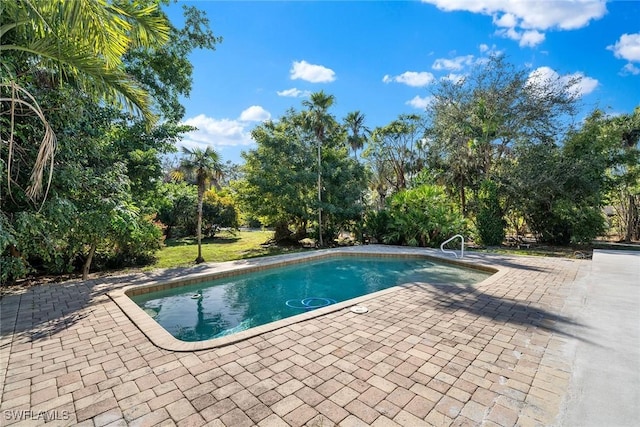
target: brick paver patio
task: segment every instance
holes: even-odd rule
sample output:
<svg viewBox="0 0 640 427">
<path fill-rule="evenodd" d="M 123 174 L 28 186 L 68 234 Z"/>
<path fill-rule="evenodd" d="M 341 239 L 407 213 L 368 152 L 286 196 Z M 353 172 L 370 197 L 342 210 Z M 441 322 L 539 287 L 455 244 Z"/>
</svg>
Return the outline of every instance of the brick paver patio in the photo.
<svg viewBox="0 0 640 427">
<path fill-rule="evenodd" d="M 0 421 L 1 425 L 46 425 L 129 426 L 173 425 L 184 426 L 332 426 L 389 426 L 452 425 L 519 426 L 550 425 L 558 417 L 571 375 L 571 344 L 580 328 L 562 309 L 577 280 L 586 274 L 590 260 L 469 254 L 466 261 L 497 267 L 501 271 L 475 287 L 412 285 L 366 301 L 369 313 L 356 314 L 344 309 L 223 347 L 195 352 L 172 352 L 155 347 L 106 294 L 115 288 L 206 268 L 201 266 L 186 270 L 132 275 L 31 287 L 1 300 Z"/>
</svg>

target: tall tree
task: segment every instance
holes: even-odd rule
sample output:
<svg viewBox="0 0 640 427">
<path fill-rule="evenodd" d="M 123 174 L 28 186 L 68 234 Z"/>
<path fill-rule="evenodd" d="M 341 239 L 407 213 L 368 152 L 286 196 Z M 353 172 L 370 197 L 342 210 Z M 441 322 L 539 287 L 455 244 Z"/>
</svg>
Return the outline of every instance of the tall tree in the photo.
<svg viewBox="0 0 640 427">
<path fill-rule="evenodd" d="M 305 118 L 306 124 L 313 132 L 315 136 L 317 144 L 317 161 L 318 175 L 317 182 L 318 204 L 318 218 L 319 240 L 319 245 L 323 247 L 322 226 L 322 163 L 321 148 L 326 138 L 327 131 L 335 121 L 328 113 L 328 109 L 335 103 L 335 97 L 324 93 L 324 91 L 311 93 L 309 100 L 303 102 L 303 105 L 308 108 Z"/>
<path fill-rule="evenodd" d="M 56 137 L 37 101 L 17 80 L 31 74 L 35 80 L 47 80 L 52 87 L 68 81 L 81 91 L 109 104 L 123 105 L 134 111 L 140 112 L 149 123 L 154 120 L 147 92 L 124 69 L 122 59 L 127 50 L 136 46 L 160 47 L 168 40 L 168 26 L 166 16 L 161 13 L 157 2 L 135 0 L 112 2 L 106 0 L 88 1 L 66 1 L 44 0 L 35 2 L 9 0 L 0 7 L 0 53 L 3 57 L 3 66 L 0 72 L 1 103 L 9 106 L 1 112 L 10 116 L 6 138 L 9 142 L 6 161 L 8 178 L 12 183 L 12 153 L 18 150 L 21 142 L 15 139 L 14 124 L 16 116 L 24 113 L 35 114 L 43 124 L 45 132 L 40 141 L 39 155 L 35 162 L 26 191 L 30 198 L 35 199 L 41 195 L 43 188 L 42 179 L 48 166 L 52 172 Z"/>
<path fill-rule="evenodd" d="M 440 80 L 433 90 L 433 101 L 427 109 L 428 133 L 431 168 L 439 171 L 446 184 L 458 194 L 461 207 L 466 212 L 466 189 L 478 192 L 481 182 L 489 176 L 495 163 L 511 153 L 515 143 L 525 141 L 534 145 L 560 139 L 568 130 L 577 107 L 578 95 L 576 91 L 580 79 L 546 78 L 540 73 L 517 68 L 507 62 L 504 56 L 492 56 L 485 63 L 479 64 L 471 75 L 458 81 Z"/>
<path fill-rule="evenodd" d="M 388 174 L 386 179 L 395 192 L 400 191 L 407 188 L 407 181 L 409 174 L 413 172 L 412 167 L 415 163 L 416 148 L 424 134 L 421 116 L 403 114 L 386 126 L 376 128 L 372 133 L 368 146 L 363 155 L 368 158 L 374 170 L 381 170 L 378 165 L 381 161 L 387 165 L 384 169 Z"/>
<path fill-rule="evenodd" d="M 384 158 L 371 156 L 368 160 L 367 166 L 370 173 L 369 188 L 373 205 L 378 210 L 382 210 L 386 205 L 386 199 L 392 182 L 390 178 L 392 175 L 390 164 Z"/>
<path fill-rule="evenodd" d="M 627 242 L 640 239 L 640 107 L 636 107 L 633 113 L 613 116 L 607 116 L 601 111 L 596 110 L 585 120 L 580 129 L 571 133 L 564 145 L 567 152 L 575 157 L 579 156 L 590 162 L 584 172 L 588 179 L 588 189 L 573 185 L 576 192 L 587 193 L 596 189 L 601 198 L 605 196 L 609 205 L 613 207 L 615 214 L 613 219 L 622 240 Z"/>
<path fill-rule="evenodd" d="M 309 154 L 317 145 L 316 136 L 305 123 L 306 111 L 300 112 L 291 110 L 278 120 L 264 123 L 253 129 L 252 136 L 257 144 L 256 148 L 244 153 L 243 179 L 235 184 L 239 196 L 246 208 L 275 228 L 274 240 L 297 242 L 306 236 L 308 225 L 317 213 L 317 177 L 314 171 L 315 158 Z M 323 237 L 335 238 L 339 228 L 359 219 L 363 208 L 361 201 L 366 180 L 364 167 L 350 156 L 345 145 L 346 136 L 344 132 L 330 132 L 326 136 L 322 159 L 323 187 Z M 294 228 L 293 235 L 289 228 Z"/>
<path fill-rule="evenodd" d="M 194 179 L 198 189 L 198 208 L 197 231 L 198 255 L 195 262 L 200 263 L 204 262 L 201 247 L 203 200 L 207 185 L 210 184 L 217 186 L 222 172 L 222 166 L 219 154 L 212 148 L 208 146 L 205 150 L 197 148 L 191 149 L 183 147 L 183 153 L 187 156 L 181 160 L 180 168 L 187 177 Z"/>
<path fill-rule="evenodd" d="M 3 1 L 0 11 L 2 26 L 0 81 L 1 88 L 0 129 L 2 140 L 12 144 L 0 144 L 0 266 L 2 280 L 20 279 L 27 271 L 53 273 L 70 272 L 80 267 L 78 261 L 84 261 L 85 269 L 147 264 L 161 245 L 161 230 L 155 220 L 155 214 L 161 206 L 161 155 L 176 150 L 174 144 L 190 127 L 177 124 L 184 111 L 178 97 L 189 95 L 192 67 L 188 60 L 189 53 L 196 48 L 212 49 L 220 39 L 213 36 L 203 13 L 191 7 L 185 9 L 185 23 L 182 29 L 174 28 L 157 6 L 166 0 L 139 0 L 53 2 Z M 128 11 L 133 5 L 147 10 L 150 15 L 146 27 L 156 18 L 166 23 L 171 34 L 170 40 L 149 43 L 127 42 L 119 64 L 107 72 L 121 72 L 144 92 L 150 110 L 162 119 L 151 127 L 145 115 L 122 111 L 122 105 L 111 105 L 110 99 L 90 83 L 85 87 L 78 80 L 91 81 L 96 75 L 73 76 L 68 61 L 43 57 L 26 49 L 31 33 L 41 31 L 43 35 L 30 46 L 48 46 L 41 38 L 61 48 L 76 39 L 79 47 L 89 36 L 79 24 L 67 31 L 63 22 L 68 10 L 76 8 L 73 22 L 79 23 L 80 15 L 110 19 L 116 9 L 126 12 L 124 30 L 133 41 L 136 37 L 135 12 Z M 39 172 L 49 172 L 49 195 L 36 200 L 31 183 L 40 183 L 44 180 L 31 172 L 32 165 L 42 163 L 48 158 L 49 166 Z M 196 228 L 196 191 L 193 187 L 192 230 Z M 29 13 L 41 9 L 34 20 L 42 19 L 44 27 L 29 21 Z M 40 142 L 44 136 L 55 142 L 55 164 L 52 155 L 53 145 Z M 116 26 L 103 22 L 104 30 L 115 31 Z M 101 47 L 93 61 L 103 60 Z M 117 34 L 112 34 L 104 42 L 117 41 Z M 111 10 L 111 15 L 100 12 L 100 8 Z M 72 55 L 90 54 L 81 49 Z M 73 33 L 73 37 L 66 42 L 60 40 Z M 89 18 L 91 26 L 98 21 Z M 50 128 L 43 128 L 41 122 L 45 122 Z"/>
<path fill-rule="evenodd" d="M 623 217 L 624 241 L 640 240 L 640 106 L 637 106 L 632 114 L 622 116 L 611 120 L 611 127 L 620 131 L 622 152 L 613 173 L 617 178 L 617 187 Z"/>
<path fill-rule="evenodd" d="M 344 123 L 346 126 L 350 133 L 347 137 L 347 145 L 353 150 L 354 156 L 357 160 L 357 151 L 362 149 L 368 137 L 371 133 L 370 129 L 365 126 L 365 115 L 358 111 L 354 111 L 348 113 L 344 119 Z"/>
<path fill-rule="evenodd" d="M 154 101 L 155 113 L 160 115 L 165 120 L 177 122 L 181 120 L 185 112 L 184 107 L 181 103 L 181 97 L 189 97 L 192 87 L 192 80 L 193 66 L 189 59 L 190 54 L 197 49 L 215 50 L 217 45 L 223 41 L 222 37 L 215 36 L 209 25 L 209 20 L 204 12 L 193 6 L 183 5 L 183 11 L 184 23 L 182 28 L 178 28 L 169 22 L 169 40 L 159 49 L 146 46 L 138 46 L 128 50 L 123 59 L 126 72 L 135 78 L 144 89 L 149 92 Z"/>
<path fill-rule="evenodd" d="M 123 69 L 123 55 L 133 47 L 159 47 L 168 41 L 170 27 L 166 16 L 161 13 L 158 2 L 135 0 L 113 2 L 105 0 L 60 2 L 55 0 L 34 1 L 3 1 L 1 37 L 0 52 L 5 53 L 12 51 L 23 53 L 22 59 L 29 58 L 28 70 L 21 68 L 26 62 L 10 62 L 9 76 L 40 69 L 55 70 L 59 79 L 72 82 L 85 93 L 92 95 L 96 98 L 118 104 L 122 103 L 140 112 L 148 119 L 154 118 L 149 106 L 148 93 Z"/>
<path fill-rule="evenodd" d="M 314 156 L 309 156 L 309 151 L 315 147 L 314 137 L 303 124 L 303 114 L 290 110 L 278 120 L 266 122 L 256 127 L 252 132 L 252 138 L 257 142 L 257 147 L 242 154 L 245 161 L 243 168 L 244 179 L 237 183 L 239 195 L 245 207 L 257 216 L 264 218 L 267 223 L 275 227 L 274 241 L 292 240 L 297 241 L 306 237 L 307 227 L 314 214 L 314 194 L 317 201 L 316 174 L 313 173 L 315 161 Z M 290 225 L 295 229 L 293 237 L 289 229 Z"/>
</svg>

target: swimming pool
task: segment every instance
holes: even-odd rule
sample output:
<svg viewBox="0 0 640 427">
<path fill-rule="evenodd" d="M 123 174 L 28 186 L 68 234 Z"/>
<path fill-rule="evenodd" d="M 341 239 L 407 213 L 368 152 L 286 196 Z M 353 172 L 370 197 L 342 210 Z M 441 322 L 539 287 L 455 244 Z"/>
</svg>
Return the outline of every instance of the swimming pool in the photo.
<svg viewBox="0 0 640 427">
<path fill-rule="evenodd" d="M 491 274 L 485 271 L 439 263 L 420 257 L 382 257 L 369 255 L 354 257 L 317 259 L 300 264 L 290 265 L 177 287 L 132 295 L 131 299 L 170 334 L 177 339 L 188 342 L 208 340 L 223 337 L 323 307 L 325 307 L 405 283 L 424 282 L 434 285 L 443 284 L 471 285 L 485 279 Z"/>
</svg>

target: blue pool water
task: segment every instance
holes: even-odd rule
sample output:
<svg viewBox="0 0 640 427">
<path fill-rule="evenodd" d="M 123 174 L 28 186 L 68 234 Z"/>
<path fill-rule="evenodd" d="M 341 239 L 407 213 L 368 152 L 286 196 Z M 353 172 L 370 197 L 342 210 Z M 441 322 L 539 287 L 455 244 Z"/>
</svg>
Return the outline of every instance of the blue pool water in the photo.
<svg viewBox="0 0 640 427">
<path fill-rule="evenodd" d="M 435 285 L 442 284 L 470 285 L 483 280 L 491 274 L 486 272 L 440 264 L 421 259 L 368 257 L 348 257 L 343 259 L 332 258 L 270 269 L 136 296 L 131 298 L 173 336 L 184 341 L 199 341 L 220 337 L 302 313 L 311 310 L 388 288 L 399 284 L 420 281 Z"/>
</svg>

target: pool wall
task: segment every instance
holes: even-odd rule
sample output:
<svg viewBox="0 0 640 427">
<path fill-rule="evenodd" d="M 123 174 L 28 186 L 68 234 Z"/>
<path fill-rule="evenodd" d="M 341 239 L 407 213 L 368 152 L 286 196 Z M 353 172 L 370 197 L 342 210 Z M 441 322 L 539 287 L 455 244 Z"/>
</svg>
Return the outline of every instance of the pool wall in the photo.
<svg viewBox="0 0 640 427">
<path fill-rule="evenodd" d="M 396 286 L 293 316 L 226 336 L 209 340 L 193 342 L 181 341 L 174 337 L 138 306 L 130 297 L 173 288 L 275 268 L 329 258 L 362 257 L 401 258 L 424 259 L 483 271 L 494 274 L 501 273 L 498 269 L 484 265 L 443 257 L 433 250 L 377 245 L 370 245 L 344 248 L 320 250 L 316 251 L 212 264 L 206 271 L 198 273 L 188 273 L 187 269 L 184 277 L 159 282 L 153 281 L 147 284 L 130 286 L 110 292 L 109 296 L 132 322 L 158 347 L 173 351 L 194 351 L 226 346 L 264 333 L 273 331 L 290 325 L 361 304 L 368 300 L 379 297 L 385 294 L 394 292 L 401 287 L 411 285 L 411 283 Z"/>
</svg>

